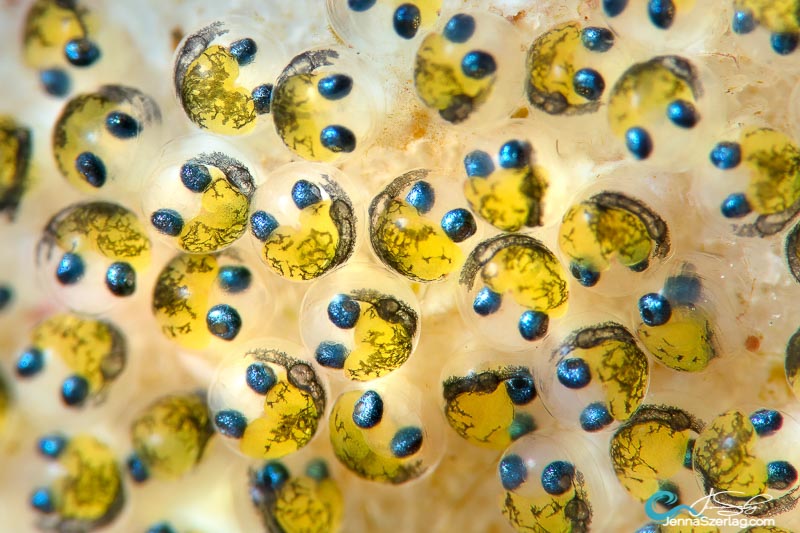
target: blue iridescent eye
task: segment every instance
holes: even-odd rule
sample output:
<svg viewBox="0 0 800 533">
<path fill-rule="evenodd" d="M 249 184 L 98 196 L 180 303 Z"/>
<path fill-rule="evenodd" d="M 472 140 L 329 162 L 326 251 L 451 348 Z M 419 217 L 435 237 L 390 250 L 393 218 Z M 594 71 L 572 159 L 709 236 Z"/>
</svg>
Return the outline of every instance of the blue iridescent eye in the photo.
<svg viewBox="0 0 800 533">
<path fill-rule="evenodd" d="M 377 0 L 348 0 L 348 6 L 352 11 L 362 12 L 367 10 L 374 6 Z"/>
<path fill-rule="evenodd" d="M 500 479 L 503 487 L 507 490 L 514 490 L 524 483 L 527 478 L 527 468 L 522 458 L 518 455 L 514 454 L 510 454 L 502 458 L 499 464 L 498 470 Z"/>
<path fill-rule="evenodd" d="M 320 94 L 325 98 L 329 100 L 338 100 L 343 98 L 350 94 L 353 86 L 353 81 L 351 77 L 343 74 L 335 74 L 323 78 L 319 81 L 317 86 Z"/>
<path fill-rule="evenodd" d="M 132 266 L 125 262 L 114 262 L 108 268 L 106 274 L 106 285 L 110 292 L 116 296 L 124 297 L 134 294 L 136 287 L 136 273 Z"/>
<path fill-rule="evenodd" d="M 384 407 L 382 399 L 377 392 L 370 390 L 364 393 L 355 404 L 352 416 L 353 422 L 359 427 L 363 429 L 368 429 L 373 427 L 380 423 L 383 415 L 383 411 Z"/>
<path fill-rule="evenodd" d="M 254 59 L 257 52 L 257 45 L 251 38 L 244 38 L 231 43 L 229 50 L 231 55 L 236 59 L 237 63 L 241 66 L 251 63 Z"/>
<path fill-rule="evenodd" d="M 13 293 L 10 287 L 4 285 L 0 285 L 0 312 L 7 307 L 11 301 L 13 297 Z"/>
<path fill-rule="evenodd" d="M 614 36 L 610 29 L 598 27 L 585 27 L 581 33 L 581 40 L 584 47 L 593 52 L 606 52 L 612 48 L 614 43 Z"/>
<path fill-rule="evenodd" d="M 54 512 L 55 508 L 52 494 L 48 488 L 37 488 L 32 494 L 30 498 L 30 503 L 33 508 L 42 513 L 48 514 Z"/>
<path fill-rule="evenodd" d="M 208 312 L 206 317 L 206 321 L 209 332 L 219 338 L 226 340 L 233 340 L 238 334 L 242 325 L 242 321 L 240 316 L 236 309 L 229 305 L 225 304 L 220 304 L 212 307 Z"/>
<path fill-rule="evenodd" d="M 43 437 L 39 440 L 38 445 L 39 452 L 43 455 L 50 458 L 57 458 L 63 451 L 67 444 L 67 439 L 61 435 L 54 434 Z"/>
<path fill-rule="evenodd" d="M 746 34 L 751 32 L 756 28 L 757 24 L 752 12 L 748 10 L 737 10 L 734 14 L 731 26 L 733 31 L 738 34 Z"/>
<path fill-rule="evenodd" d="M 504 143 L 501 147 L 498 154 L 498 158 L 500 166 L 507 169 L 514 168 L 523 168 L 529 165 L 530 161 L 531 147 L 527 142 L 514 140 Z"/>
<path fill-rule="evenodd" d="M 469 40 L 475 32 L 475 20 L 471 15 L 465 14 L 456 14 L 447 22 L 443 34 L 446 39 L 455 43 L 463 43 Z"/>
<path fill-rule="evenodd" d="M 692 103 L 684 100 L 676 100 L 669 104 L 667 111 L 667 117 L 677 126 L 684 128 L 692 128 L 697 124 L 699 117 L 695 107 Z"/>
<path fill-rule="evenodd" d="M 521 335 L 525 340 L 532 341 L 536 340 L 544 336 L 547 331 L 549 323 L 549 318 L 547 314 L 537 311 L 527 310 L 521 316 L 518 325 L 518 329 Z"/>
<path fill-rule="evenodd" d="M 478 314 L 482 316 L 487 316 L 498 311 L 502 303 L 502 295 L 493 291 L 487 287 L 483 287 L 476 295 L 473 302 L 473 310 Z"/>
<path fill-rule="evenodd" d="M 605 12 L 607 16 L 612 17 L 619 16 L 626 8 L 629 0 L 603 0 L 602 4 Z"/>
<path fill-rule="evenodd" d="M 156 524 L 155 524 L 148 529 L 146 533 L 177 533 L 175 529 L 167 522 L 161 522 Z"/>
<path fill-rule="evenodd" d="M 335 326 L 342 329 L 349 329 L 354 327 L 359 319 L 360 307 L 358 303 L 347 295 L 341 294 L 335 297 L 329 304 L 327 308 L 328 317 Z"/>
<path fill-rule="evenodd" d="M 577 279 L 580 284 L 585 287 L 591 287 L 597 284 L 600 278 L 600 273 L 592 270 L 577 263 L 573 262 L 570 265 L 570 271 L 574 278 Z"/>
<path fill-rule="evenodd" d="M 581 413 L 579 419 L 581 427 L 586 431 L 592 432 L 601 430 L 613 422 L 613 418 L 606 407 L 602 402 L 596 402 L 587 406 Z"/>
<path fill-rule="evenodd" d="M 49 94 L 56 97 L 62 97 L 67 95 L 71 88 L 71 82 L 68 74 L 61 69 L 57 68 L 50 69 L 47 69 L 40 72 L 40 81 L 45 91 Z"/>
<path fill-rule="evenodd" d="M 464 160 L 464 164 L 466 172 L 469 177 L 488 177 L 494 170 L 494 164 L 490 155 L 483 151 L 475 150 L 467 155 Z"/>
<path fill-rule="evenodd" d="M 182 230 L 184 223 L 180 214 L 173 210 L 169 209 L 160 209 L 151 214 L 151 223 L 156 230 L 163 234 L 170 236 L 179 236 Z"/>
<path fill-rule="evenodd" d="M 497 65 L 493 56 L 483 51 L 471 51 L 466 54 L 462 60 L 461 66 L 463 74 L 469 78 L 478 79 L 482 79 L 495 73 L 497 69 Z"/>
<path fill-rule="evenodd" d="M 435 193 L 433 188 L 428 182 L 422 181 L 418 181 L 410 189 L 405 198 L 407 203 L 417 209 L 418 213 L 425 214 L 431 210 L 435 202 Z"/>
<path fill-rule="evenodd" d="M 344 366 L 345 360 L 349 352 L 345 346 L 341 344 L 333 342 L 326 341 L 319 344 L 315 352 L 315 357 L 318 363 L 329 368 L 342 369 Z"/>
<path fill-rule="evenodd" d="M 78 173 L 82 175 L 86 179 L 87 183 L 97 188 L 101 187 L 105 184 L 106 178 L 106 169 L 104 164 L 100 158 L 91 152 L 83 152 L 76 157 L 75 163 L 75 167 Z"/>
<path fill-rule="evenodd" d="M 714 166 L 722 170 L 727 170 L 737 167 L 741 161 L 741 149 L 739 143 L 729 142 L 719 142 L 710 153 L 710 160 Z"/>
<path fill-rule="evenodd" d="M 657 27 L 661 29 L 668 29 L 673 24 L 675 13 L 675 6 L 672 0 L 650 0 L 648 6 L 648 14 L 652 23 Z"/>
<path fill-rule="evenodd" d="M 536 429 L 536 422 L 530 414 L 523 412 L 515 413 L 514 419 L 509 429 L 509 435 L 512 440 L 516 440 L 525 435 L 532 432 Z"/>
<path fill-rule="evenodd" d="M 64 402 L 69 406 L 80 406 L 85 400 L 89 393 L 89 384 L 87 380 L 81 376 L 74 375 L 65 379 L 62 384 L 61 391 L 61 396 Z"/>
<path fill-rule="evenodd" d="M 303 209 L 322 201 L 322 195 L 318 186 L 306 180 L 299 180 L 293 185 L 291 193 L 292 199 L 298 209 Z"/>
<path fill-rule="evenodd" d="M 251 216 L 251 231 L 256 238 L 262 241 L 266 241 L 275 229 L 279 228 L 279 224 L 275 217 L 263 211 L 256 211 Z"/>
<path fill-rule="evenodd" d="M 699 300 L 702 289 L 701 283 L 699 278 L 692 275 L 683 274 L 669 277 L 665 282 L 663 292 L 667 299 L 675 302 L 679 304 L 691 304 L 695 303 Z"/>
<path fill-rule="evenodd" d="M 641 297 L 638 304 L 639 312 L 643 322 L 648 326 L 654 327 L 665 324 L 671 318 L 671 306 L 668 300 L 663 296 L 657 293 L 650 293 Z"/>
<path fill-rule="evenodd" d="M 85 270 L 85 266 L 83 260 L 79 255 L 71 253 L 65 253 L 62 257 L 58 265 L 56 272 L 56 277 L 60 283 L 67 285 L 71 285 L 80 281 L 83 277 Z"/>
<path fill-rule="evenodd" d="M 254 363 L 247 366 L 245 380 L 250 389 L 258 394 L 265 395 L 277 382 L 277 378 L 273 370 L 268 366 L 263 363 Z"/>
<path fill-rule="evenodd" d="M 796 33 L 773 33 L 770 38 L 770 42 L 773 50 L 780 55 L 788 55 L 794 52 L 800 42 L 800 34 Z"/>
<path fill-rule="evenodd" d="M 591 382 L 591 373 L 589 365 L 581 358 L 569 358 L 560 361 L 557 366 L 557 377 L 560 383 L 566 387 L 572 389 L 578 389 L 586 387 Z"/>
<path fill-rule="evenodd" d="M 321 481 L 325 479 L 329 478 L 329 472 L 327 464 L 323 459 L 315 459 L 308 463 L 306 470 L 306 475 L 313 479 L 317 481 Z"/>
<path fill-rule="evenodd" d="M 405 39 L 412 39 L 416 35 L 421 23 L 421 13 L 418 7 L 413 4 L 401 4 L 395 11 L 393 18 L 393 26 L 396 33 L 401 37 Z"/>
<path fill-rule="evenodd" d="M 734 193 L 726 197 L 721 206 L 721 212 L 724 217 L 729 218 L 740 218 L 746 216 L 753 211 L 744 193 Z"/>
<path fill-rule="evenodd" d="M 212 182 L 212 178 L 208 169 L 205 165 L 192 163 L 185 163 L 180 170 L 180 177 L 183 184 L 186 188 L 193 192 L 200 193 L 204 192 Z"/>
<path fill-rule="evenodd" d="M 447 212 L 443 216 L 441 220 L 441 226 L 444 231 L 451 240 L 456 243 L 462 242 L 476 233 L 477 229 L 477 224 L 472 214 L 464 208 L 458 208 Z"/>
<path fill-rule="evenodd" d="M 274 87 L 272 84 L 263 84 L 254 88 L 252 92 L 252 97 L 254 102 L 256 113 L 260 115 L 269 113 L 271 108 L 272 95 Z"/>
<path fill-rule="evenodd" d="M 598 100 L 603 94 L 605 87 L 605 83 L 601 74 L 593 69 L 585 68 L 577 71 L 573 77 L 573 88 L 577 94 L 589 100 L 594 101 Z"/>
<path fill-rule="evenodd" d="M 34 348 L 30 348 L 19 356 L 16 365 L 16 372 L 21 377 L 30 377 L 40 372 L 44 366 L 44 355 L 41 350 Z"/>
<path fill-rule="evenodd" d="M 514 405 L 525 405 L 531 402 L 536 396 L 536 392 L 533 380 L 530 376 L 517 376 L 505 381 L 506 392 Z"/>
<path fill-rule="evenodd" d="M 142 128 L 139 122 L 131 116 L 125 113 L 113 111 L 106 116 L 105 124 L 107 131 L 117 138 L 122 140 L 134 138 L 141 132 Z"/>
<path fill-rule="evenodd" d="M 250 287 L 252 280 L 252 274 L 248 268 L 241 266 L 224 266 L 219 269 L 218 276 L 218 280 L 221 288 L 228 293 L 239 293 L 245 291 Z"/>
<path fill-rule="evenodd" d="M 268 463 L 257 473 L 256 483 L 260 486 L 275 491 L 280 489 L 289 479 L 290 475 L 285 466 L 281 462 L 273 461 Z"/>
<path fill-rule="evenodd" d="M 571 488 L 575 471 L 574 466 L 569 462 L 557 460 L 550 463 L 543 468 L 541 476 L 541 484 L 543 488 L 548 494 L 555 495 L 563 494 Z"/>
<path fill-rule="evenodd" d="M 146 466 L 140 457 L 136 454 L 131 454 L 126 461 L 126 465 L 132 478 L 135 482 L 140 483 L 147 481 L 149 478 L 149 472 Z"/>
<path fill-rule="evenodd" d="M 768 463 L 767 468 L 768 475 L 767 480 L 767 485 L 771 488 L 777 490 L 785 490 L 796 484 L 798 477 L 798 473 L 794 466 L 788 462 L 780 460 Z"/>
<path fill-rule="evenodd" d="M 79 38 L 68 41 L 64 48 L 65 55 L 68 61 L 74 66 L 81 67 L 90 66 L 100 58 L 100 50 L 94 43 L 87 39 L 83 38 Z"/>
<path fill-rule="evenodd" d="M 407 457 L 416 453 L 420 450 L 423 440 L 423 436 L 421 428 L 411 426 L 399 429 L 390 441 L 390 449 L 393 455 L 398 458 L 402 458 Z"/>
<path fill-rule="evenodd" d="M 684 468 L 691 470 L 693 469 L 693 460 L 694 448 L 696 443 L 696 439 L 689 439 L 686 450 L 684 454 L 684 458 L 683 463 Z"/>
<path fill-rule="evenodd" d="M 222 435 L 238 439 L 242 437 L 247 427 L 247 420 L 241 412 L 234 410 L 222 410 L 217 413 L 214 418 L 215 425 Z"/>
<path fill-rule="evenodd" d="M 335 153 L 343 152 L 348 153 L 354 151 L 356 146 L 356 138 L 352 131 L 341 125 L 332 125 L 324 128 L 321 132 L 320 137 L 320 141 L 322 146 Z"/>
<path fill-rule="evenodd" d="M 640 127 L 632 127 L 626 131 L 625 137 L 626 141 L 626 145 L 630 153 L 637 159 L 643 160 L 649 157 L 653 149 L 653 145 L 649 133 L 644 129 Z"/>
<path fill-rule="evenodd" d="M 778 411 L 766 409 L 761 409 L 750 414 L 750 420 L 754 427 L 756 432 L 760 436 L 767 436 L 772 435 L 782 428 L 783 422 L 783 417 Z"/>
</svg>

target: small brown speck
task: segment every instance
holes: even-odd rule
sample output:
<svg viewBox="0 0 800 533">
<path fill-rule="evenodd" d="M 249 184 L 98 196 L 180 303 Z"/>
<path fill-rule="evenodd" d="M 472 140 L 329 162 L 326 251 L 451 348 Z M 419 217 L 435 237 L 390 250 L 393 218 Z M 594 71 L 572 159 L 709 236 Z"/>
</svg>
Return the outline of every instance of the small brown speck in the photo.
<svg viewBox="0 0 800 533">
<path fill-rule="evenodd" d="M 182 39 L 184 35 L 183 31 L 180 27 L 176 26 L 171 30 L 170 35 L 172 42 L 172 48 L 175 50 Z"/>
<path fill-rule="evenodd" d="M 760 345 L 760 338 L 756 336 L 752 335 L 746 338 L 745 343 L 745 348 L 751 352 L 755 352 L 759 349 Z"/>
<path fill-rule="evenodd" d="M 529 109 L 526 107 L 519 107 L 511 116 L 511 118 L 525 118 L 529 116 Z"/>
</svg>

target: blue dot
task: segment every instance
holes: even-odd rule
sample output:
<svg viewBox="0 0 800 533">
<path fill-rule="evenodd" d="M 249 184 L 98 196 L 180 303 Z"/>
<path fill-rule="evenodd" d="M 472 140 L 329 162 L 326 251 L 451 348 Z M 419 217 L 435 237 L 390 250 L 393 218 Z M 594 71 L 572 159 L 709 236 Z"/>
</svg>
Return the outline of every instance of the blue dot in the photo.
<svg viewBox="0 0 800 533">
<path fill-rule="evenodd" d="M 353 79 L 349 76 L 342 74 L 334 74 L 320 79 L 317 86 L 319 93 L 325 98 L 329 100 L 339 100 L 349 95 L 353 86 Z"/>
<path fill-rule="evenodd" d="M 453 242 L 458 243 L 462 242 L 476 233 L 477 229 L 477 225 L 473 216 L 468 210 L 461 208 L 457 208 L 444 214 L 441 220 L 441 226 L 445 233 Z"/>
<path fill-rule="evenodd" d="M 650 136 L 645 129 L 638 127 L 633 127 L 628 129 L 625 135 L 627 150 L 637 159 L 642 160 L 648 158 L 652 152 L 653 146 Z"/>
<path fill-rule="evenodd" d="M 142 460 L 137 454 L 131 454 L 126 461 L 126 465 L 131 478 L 138 483 L 143 483 L 149 479 L 149 472 L 147 467 Z"/>
<path fill-rule="evenodd" d="M 75 167 L 78 173 L 84 177 L 88 184 L 96 188 L 102 187 L 105 183 L 106 179 L 106 169 L 104 164 L 100 158 L 91 152 L 83 152 L 75 158 Z"/>
<path fill-rule="evenodd" d="M 486 178 L 494 171 L 494 164 L 491 157 L 488 153 L 480 150 L 476 150 L 469 153 L 464 159 L 464 164 L 467 175 L 471 178 L 476 177 Z"/>
<path fill-rule="evenodd" d="M 107 131 L 117 138 L 122 140 L 134 138 L 141 132 L 142 128 L 139 122 L 134 118 L 128 114 L 117 111 L 112 111 L 106 117 L 105 124 Z"/>
<path fill-rule="evenodd" d="M 741 149 L 739 144 L 734 142 L 720 142 L 714 147 L 710 153 L 710 160 L 714 166 L 722 170 L 727 170 L 737 167 L 741 161 Z"/>
<path fill-rule="evenodd" d="M 685 100 L 674 100 L 667 108 L 667 116 L 672 123 L 681 128 L 692 128 L 697 124 L 699 117 L 695 107 L 692 103 Z"/>
<path fill-rule="evenodd" d="M 100 50 L 94 43 L 87 39 L 83 38 L 77 38 L 68 41 L 64 48 L 65 55 L 68 61 L 74 66 L 81 67 L 90 66 L 100 58 Z"/>
<path fill-rule="evenodd" d="M 777 490 L 786 490 L 793 486 L 798 481 L 798 473 L 793 465 L 786 461 L 781 460 L 768 463 L 767 468 L 768 477 L 767 484 L 770 488 Z"/>
<path fill-rule="evenodd" d="M 741 34 L 747 34 L 753 31 L 756 27 L 757 23 L 751 11 L 749 10 L 738 10 L 734 13 L 731 26 L 734 33 Z"/>
<path fill-rule="evenodd" d="M 1 311 L 8 307 L 13 298 L 13 293 L 12 289 L 8 286 L 0 285 L 0 311 Z"/>
<path fill-rule="evenodd" d="M 613 419 L 605 405 L 601 402 L 596 402 L 587 406 L 581 413 L 579 419 L 582 429 L 589 432 L 599 431 L 612 423 Z"/>
<path fill-rule="evenodd" d="M 435 202 L 435 193 L 433 188 L 427 181 L 417 181 L 411 188 L 405 197 L 405 201 L 416 209 L 421 214 L 425 214 L 431 210 Z"/>
<path fill-rule="evenodd" d="M 549 318 L 547 314 L 537 311 L 528 310 L 523 313 L 519 319 L 518 328 L 520 334 L 525 340 L 532 341 L 542 338 L 546 334 L 549 323 Z"/>
<path fill-rule="evenodd" d="M 423 438 L 422 429 L 412 426 L 402 428 L 395 433 L 390 442 L 390 449 L 393 455 L 398 458 L 402 458 L 407 457 L 416 453 L 421 449 Z"/>
<path fill-rule="evenodd" d="M 67 439 L 62 435 L 54 434 L 45 436 L 39 439 L 38 444 L 38 450 L 43 456 L 51 458 L 58 458 L 67 445 Z"/>
<path fill-rule="evenodd" d="M 348 0 L 348 6 L 352 11 L 362 12 L 367 10 L 374 6 L 377 0 Z"/>
<path fill-rule="evenodd" d="M 252 390 L 258 394 L 265 395 L 277 382 L 277 378 L 274 372 L 270 367 L 263 363 L 251 363 L 246 370 L 246 383 Z"/>
<path fill-rule="evenodd" d="M 329 478 L 329 472 L 327 464 L 323 459 L 316 459 L 309 462 L 306 468 L 306 475 L 316 481 L 322 481 Z"/>
<path fill-rule="evenodd" d="M 619 16 L 626 8 L 629 0 L 603 0 L 602 4 L 605 12 L 607 16 L 612 17 Z"/>
<path fill-rule="evenodd" d="M 699 299 L 701 294 L 702 288 L 700 279 L 696 276 L 687 274 L 679 274 L 681 275 L 672 276 L 666 279 L 664 286 L 663 293 L 668 300 L 683 305 L 688 305 L 696 303 Z"/>
<path fill-rule="evenodd" d="M 261 487 L 274 491 L 279 490 L 290 478 L 289 472 L 283 464 L 277 461 L 272 461 L 264 465 L 265 466 L 257 473 L 256 482 Z"/>
<path fill-rule="evenodd" d="M 71 86 L 71 82 L 68 74 L 61 69 L 57 68 L 50 69 L 47 69 L 40 72 L 40 81 L 44 89 L 49 95 L 57 97 L 64 97 L 69 93 Z"/>
<path fill-rule="evenodd" d="M 800 34 L 796 33 L 773 33 L 770 38 L 770 42 L 773 50 L 780 55 L 788 55 L 795 51 L 800 41 Z"/>
<path fill-rule="evenodd" d="M 85 268 L 83 260 L 79 255 L 71 253 L 65 253 L 61 259 L 56 270 L 56 277 L 61 284 L 70 285 L 77 283 L 82 279 L 85 272 Z"/>
<path fill-rule="evenodd" d="M 234 410 L 223 410 L 216 413 L 214 420 L 215 425 L 221 434 L 225 436 L 238 439 L 242 437 L 247 427 L 247 420 L 241 412 Z"/>
<path fill-rule="evenodd" d="M 212 178 L 208 169 L 205 165 L 192 163 L 185 163 L 180 170 L 180 178 L 184 186 L 189 190 L 193 192 L 200 193 L 204 192 L 212 182 Z"/>
<path fill-rule="evenodd" d="M 163 234 L 170 236 L 178 236 L 182 231 L 184 223 L 180 214 L 173 210 L 169 209 L 160 209 L 151 214 L 151 223 L 156 230 Z"/>
<path fill-rule="evenodd" d="M 242 321 L 240 316 L 236 309 L 229 305 L 225 304 L 219 304 L 212 307 L 208 312 L 206 317 L 206 321 L 209 332 L 213 335 L 227 341 L 233 340 L 238 334 L 242 325 Z"/>
<path fill-rule="evenodd" d="M 487 316 L 498 311 L 502 303 L 502 295 L 493 291 L 487 287 L 483 287 L 477 294 L 473 302 L 473 309 L 479 316 Z"/>
<path fill-rule="evenodd" d="M 601 74 L 595 70 L 590 68 L 584 68 L 577 71 L 573 77 L 573 89 L 579 95 L 588 100 L 593 101 L 599 100 L 605 90 L 605 83 Z"/>
<path fill-rule="evenodd" d="M 509 428 L 509 436 L 512 440 L 516 440 L 521 437 L 532 432 L 536 429 L 536 422 L 530 414 L 523 412 L 515 413 L 513 421 Z"/>
<path fill-rule="evenodd" d="M 648 326 L 653 327 L 662 325 L 668 322 L 671 316 L 671 306 L 669 301 L 663 295 L 656 293 L 648 293 L 640 298 L 638 305 L 639 312 L 643 322 Z"/>
<path fill-rule="evenodd" d="M 600 273 L 592 270 L 576 262 L 570 262 L 570 271 L 574 278 L 577 279 L 580 284 L 585 287 L 591 287 L 597 284 L 600 278 Z"/>
<path fill-rule="evenodd" d="M 348 296 L 343 294 L 339 294 L 331 300 L 327 308 L 327 313 L 330 320 L 335 326 L 341 329 L 349 329 L 354 327 L 359 319 L 360 307 L 357 301 Z"/>
<path fill-rule="evenodd" d="M 589 366 L 583 358 L 569 358 L 561 360 L 557 366 L 557 377 L 560 383 L 566 387 L 572 389 L 580 389 L 585 387 L 591 382 L 591 372 Z"/>
<path fill-rule="evenodd" d="M 750 420 L 754 427 L 756 432 L 760 436 L 767 436 L 775 434 L 783 426 L 783 417 L 778 411 L 767 409 L 761 409 L 754 412 L 750 416 Z"/>
<path fill-rule="evenodd" d="M 684 468 L 691 470 L 693 469 L 693 458 L 694 448 L 696 443 L 695 439 L 689 439 L 686 450 L 685 449 L 683 464 Z"/>
<path fill-rule="evenodd" d="M 443 34 L 446 39 L 455 43 L 464 43 L 470 39 L 474 33 L 476 25 L 474 17 L 467 14 L 457 14 L 450 18 L 445 27 Z"/>
<path fill-rule="evenodd" d="M 177 533 L 175 529 L 167 522 L 161 522 L 150 526 L 146 533 Z"/>
<path fill-rule="evenodd" d="M 660 533 L 661 529 L 660 525 L 656 523 L 650 523 L 640 528 L 634 533 Z"/>
<path fill-rule="evenodd" d="M 44 366 L 44 355 L 42 351 L 36 348 L 29 348 L 18 357 L 16 364 L 16 371 L 19 377 L 30 377 L 40 372 Z"/>
<path fill-rule="evenodd" d="M 335 342 L 323 341 L 317 348 L 315 352 L 315 358 L 320 365 L 330 368 L 340 369 L 344 367 L 345 359 L 349 353 L 347 349 L 344 345 Z"/>
<path fill-rule="evenodd" d="M 232 42 L 229 49 L 232 56 L 236 59 L 237 63 L 241 66 L 249 64 L 253 61 L 257 52 L 258 48 L 255 42 L 250 38 L 245 38 Z"/>
<path fill-rule="evenodd" d="M 274 230 L 279 227 L 278 221 L 270 214 L 263 211 L 257 211 L 252 214 L 250 219 L 251 227 L 251 231 L 256 238 L 263 242 L 267 240 Z"/>
<path fill-rule="evenodd" d="M 533 379 L 531 376 L 521 376 L 523 375 L 513 377 L 505 381 L 506 392 L 513 404 L 518 405 L 526 405 L 535 399 L 536 395 L 536 391 Z"/>
<path fill-rule="evenodd" d="M 84 377 L 77 375 L 72 375 L 64 380 L 62 384 L 61 391 L 62 400 L 69 406 L 81 406 L 88 396 L 89 392 L 89 383 Z"/>
<path fill-rule="evenodd" d="M 612 48 L 614 44 L 614 36 L 610 29 L 598 27 L 587 27 L 582 30 L 581 35 L 581 40 L 584 47 L 593 52 L 606 52 Z"/>
<path fill-rule="evenodd" d="M 393 18 L 393 26 L 396 33 L 401 37 L 405 39 L 412 39 L 417 33 L 421 23 L 421 13 L 418 7 L 413 4 L 408 3 L 400 5 L 395 11 Z"/>
<path fill-rule="evenodd" d="M 30 498 L 30 503 L 33 508 L 42 513 L 48 514 L 54 512 L 55 509 L 54 504 L 53 497 L 49 489 L 45 488 L 37 488 L 32 494 Z"/>
<path fill-rule="evenodd" d="M 116 296 L 125 297 L 134 294 L 136 287 L 136 273 L 132 266 L 125 262 L 114 262 L 107 268 L 105 283 L 110 292 Z"/>
<path fill-rule="evenodd" d="M 252 280 L 252 274 L 248 268 L 241 266 L 222 266 L 219 270 L 217 277 L 221 288 L 226 292 L 231 293 L 240 293 L 246 290 L 250 287 Z"/>
<path fill-rule="evenodd" d="M 461 68 L 464 75 L 470 78 L 477 79 L 482 79 L 495 73 L 497 68 L 495 60 L 493 56 L 483 51 L 475 50 L 467 53 L 463 58 L 461 64 Z"/>
<path fill-rule="evenodd" d="M 568 491 L 572 486 L 575 470 L 573 465 L 566 461 L 557 460 L 546 465 L 543 469 L 541 475 L 541 484 L 546 493 L 553 495 L 561 495 Z"/>
<path fill-rule="evenodd" d="M 299 180 L 293 185 L 291 193 L 292 199 L 298 209 L 303 209 L 318 203 L 322 201 L 322 195 L 318 186 L 306 180 Z"/>
<path fill-rule="evenodd" d="M 367 390 L 355 403 L 352 415 L 353 422 L 359 427 L 363 429 L 368 429 L 373 427 L 380 423 L 382 419 L 384 406 L 383 401 L 379 394 L 371 390 Z"/>
<path fill-rule="evenodd" d="M 724 199 L 721 208 L 722 215 L 727 218 L 740 218 L 746 216 L 753 211 L 744 193 L 733 193 Z"/>
<path fill-rule="evenodd" d="M 652 23 L 658 28 L 667 30 L 673 23 L 675 14 L 675 6 L 672 0 L 650 0 L 648 6 L 648 14 Z"/>
<path fill-rule="evenodd" d="M 252 92 L 252 97 L 254 102 L 256 114 L 269 114 L 271 106 L 272 96 L 274 86 L 271 84 L 263 84 L 254 88 Z"/>
<path fill-rule="evenodd" d="M 523 460 L 519 455 L 513 454 L 509 454 L 502 458 L 499 464 L 498 471 L 502 486 L 507 490 L 514 490 L 526 481 L 528 472 L 525 464 Z"/>
<path fill-rule="evenodd" d="M 501 167 L 508 169 L 519 169 L 527 167 L 530 162 L 530 158 L 532 149 L 529 143 L 517 140 L 512 140 L 503 144 L 500 149 L 498 155 L 498 160 Z"/>
<path fill-rule="evenodd" d="M 345 127 L 340 125 L 332 125 L 324 128 L 321 132 L 320 137 L 320 141 L 323 147 L 335 153 L 349 153 L 354 151 L 356 147 L 356 138 L 352 131 Z"/>
</svg>

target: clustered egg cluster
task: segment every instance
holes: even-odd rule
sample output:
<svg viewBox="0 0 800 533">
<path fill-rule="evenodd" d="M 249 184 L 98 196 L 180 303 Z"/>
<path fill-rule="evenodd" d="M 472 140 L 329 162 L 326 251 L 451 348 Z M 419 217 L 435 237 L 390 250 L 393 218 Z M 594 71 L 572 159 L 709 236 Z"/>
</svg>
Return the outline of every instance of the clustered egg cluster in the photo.
<svg viewBox="0 0 800 533">
<path fill-rule="evenodd" d="M 794 312 L 800 280 L 800 50 L 800 4 L 797 0 L 466 2 L 451 0 L 329 0 L 307 13 L 270 2 L 172 32 L 173 59 L 155 52 L 158 76 L 137 76 L 137 44 L 112 6 L 86 0 L 31 0 L 20 20 L 19 69 L 44 105 L 34 114 L 15 109 L 11 91 L 0 118 L 0 232 L 6 257 L 0 265 L 0 515 L 10 531 L 282 532 L 488 530 L 500 526 L 541 533 L 598 531 L 677 532 L 665 519 L 692 517 L 711 493 L 721 516 L 744 514 L 754 522 L 701 531 L 800 532 L 800 337 Z M 306 48 L 293 48 L 281 20 L 324 16 L 325 27 Z"/>
</svg>

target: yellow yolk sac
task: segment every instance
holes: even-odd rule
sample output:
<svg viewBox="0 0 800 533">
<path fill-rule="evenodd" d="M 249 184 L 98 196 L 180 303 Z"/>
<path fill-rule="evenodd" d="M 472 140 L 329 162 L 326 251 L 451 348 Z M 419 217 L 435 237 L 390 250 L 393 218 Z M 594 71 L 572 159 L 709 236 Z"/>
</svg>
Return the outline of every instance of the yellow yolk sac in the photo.
<svg viewBox="0 0 800 533">
<path fill-rule="evenodd" d="M 8 215 L 9 219 L 13 219 L 17 208 L 28 185 L 30 159 L 31 155 L 31 131 L 15 122 L 11 117 L 0 115 L 0 212 Z"/>
<path fill-rule="evenodd" d="M 690 372 L 698 372 L 704 370 L 717 355 L 716 339 L 710 316 L 702 308 L 691 305 L 680 305 L 672 308 L 672 315 L 667 323 L 651 327 L 641 322 L 637 330 L 637 335 L 649 352 L 658 360 L 666 366 L 675 370 Z"/>
<path fill-rule="evenodd" d="M 798 20 L 798 12 L 800 12 L 800 3 L 796 0 L 734 0 L 733 4 L 735 11 L 750 11 L 755 19 L 773 33 L 793 33 L 800 32 L 800 20 Z"/>
</svg>

